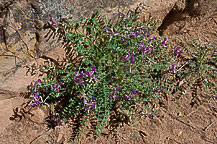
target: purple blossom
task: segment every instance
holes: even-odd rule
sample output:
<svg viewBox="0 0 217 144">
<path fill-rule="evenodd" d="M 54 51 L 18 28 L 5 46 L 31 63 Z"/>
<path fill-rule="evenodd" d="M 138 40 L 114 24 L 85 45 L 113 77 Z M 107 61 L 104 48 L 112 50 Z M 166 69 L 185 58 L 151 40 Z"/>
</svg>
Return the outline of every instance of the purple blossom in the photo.
<svg viewBox="0 0 217 144">
<path fill-rule="evenodd" d="M 106 33 L 110 32 L 109 31 L 107 27 L 106 29 Z"/>
<path fill-rule="evenodd" d="M 122 40 L 120 41 L 124 41 L 124 37 L 119 38 Z"/>
<path fill-rule="evenodd" d="M 153 118 L 152 114 L 147 114 L 147 115 L 150 119 L 154 119 Z"/>
<path fill-rule="evenodd" d="M 181 50 L 178 54 L 180 54 L 178 55 L 182 54 L 183 50 Z"/>
<path fill-rule="evenodd" d="M 112 98 L 112 94 L 109 94 L 109 97 Z"/>
<path fill-rule="evenodd" d="M 128 69 L 128 66 L 125 66 L 125 69 Z"/>
<path fill-rule="evenodd" d="M 175 67 L 175 64 L 173 64 L 171 69 L 169 70 L 173 71 Z"/>
<path fill-rule="evenodd" d="M 118 14 L 118 17 L 122 16 L 121 15 L 120 11 Z"/>
<path fill-rule="evenodd" d="M 33 97 L 37 99 L 38 98 L 38 94 L 36 92 L 35 95 Z"/>
<path fill-rule="evenodd" d="M 135 96 L 136 94 L 136 90 L 134 89 L 132 89 L 132 92 Z"/>
<path fill-rule="evenodd" d="M 85 98 L 83 101 L 83 104 L 87 104 Z"/>
<path fill-rule="evenodd" d="M 159 93 L 164 92 L 162 91 L 166 88 L 162 88 L 159 92 Z"/>
<path fill-rule="evenodd" d="M 41 102 L 40 101 L 36 101 L 36 104 L 40 104 Z"/>
<path fill-rule="evenodd" d="M 148 54 L 149 52 L 150 51 L 146 51 L 145 54 Z"/>
<path fill-rule="evenodd" d="M 135 34 L 134 34 L 130 37 L 135 38 Z"/>
<path fill-rule="evenodd" d="M 35 105 L 36 104 L 30 103 L 30 107 L 34 107 Z"/>
<path fill-rule="evenodd" d="M 94 70 L 95 72 L 95 66 L 91 66 L 93 72 Z"/>
<path fill-rule="evenodd" d="M 147 33 L 150 33 L 150 29 L 151 30 L 149 27 Z"/>
<path fill-rule="evenodd" d="M 83 86 L 83 82 L 81 82 L 80 85 Z"/>
<path fill-rule="evenodd" d="M 95 96 L 93 96 L 92 99 L 94 102 L 96 100 Z"/>
<path fill-rule="evenodd" d="M 139 48 L 137 49 L 140 49 L 140 45 L 136 46 Z"/>
<path fill-rule="evenodd" d="M 158 91 L 157 88 L 154 92 L 155 94 L 159 92 Z"/>
<path fill-rule="evenodd" d="M 53 83 L 52 85 L 51 83 L 50 88 L 53 89 L 54 87 Z"/>
<path fill-rule="evenodd" d="M 139 33 L 137 31 L 134 33 L 136 37 L 137 35 L 138 37 Z"/>
<path fill-rule="evenodd" d="M 57 125 L 60 126 L 61 125 L 61 121 L 60 123 L 58 119 L 56 119 Z"/>
<path fill-rule="evenodd" d="M 141 27 L 139 30 L 139 33 L 142 33 Z"/>
<path fill-rule="evenodd" d="M 59 85 L 61 86 L 63 83 L 64 82 L 60 82 Z"/>
<path fill-rule="evenodd" d="M 40 78 L 39 80 L 38 78 L 37 83 L 40 84 L 41 82 Z"/>
<path fill-rule="evenodd" d="M 116 96 L 115 99 L 118 99 L 119 96 Z"/>
<path fill-rule="evenodd" d="M 165 44 L 165 43 L 167 40 L 167 38 L 165 37 L 163 42 L 162 43 L 164 46 Z"/>
<path fill-rule="evenodd" d="M 87 106 L 85 106 L 85 111 L 89 109 L 89 107 Z"/>
<path fill-rule="evenodd" d="M 139 44 L 142 45 L 143 45 L 143 41 Z"/>
<path fill-rule="evenodd" d="M 117 87 L 116 90 L 117 91 L 119 91 L 121 89 Z"/>
<path fill-rule="evenodd" d="M 91 76 L 90 73 L 90 71 L 89 73 L 87 69 L 86 74 L 87 76 Z"/>
<path fill-rule="evenodd" d="M 61 18 L 61 14 L 57 14 L 57 19 L 60 19 Z"/>
<path fill-rule="evenodd" d="M 81 71 L 80 75 L 81 79 L 83 77 L 83 73 Z"/>
<path fill-rule="evenodd" d="M 58 94 L 60 90 L 57 88 L 56 91 Z"/>
<path fill-rule="evenodd" d="M 134 59 L 133 55 L 130 59 L 132 65 L 134 63 Z"/>
<path fill-rule="evenodd" d="M 95 107 L 95 103 L 93 103 L 90 105 L 94 108 Z"/>
<path fill-rule="evenodd" d="M 50 22 L 54 23 L 53 18 L 51 16 L 49 19 Z"/>
<path fill-rule="evenodd" d="M 78 78 L 74 78 L 72 79 L 76 82 L 78 82 Z"/>
<path fill-rule="evenodd" d="M 145 48 L 142 48 L 141 51 L 144 52 L 145 50 Z"/>
<path fill-rule="evenodd" d="M 31 89 L 33 86 L 32 82 L 30 85 Z"/>
<path fill-rule="evenodd" d="M 122 57 L 124 58 L 121 60 L 125 61 L 126 59 L 126 57 Z"/>
<path fill-rule="evenodd" d="M 77 75 L 78 77 L 77 71 L 74 72 L 76 77 Z"/>
</svg>

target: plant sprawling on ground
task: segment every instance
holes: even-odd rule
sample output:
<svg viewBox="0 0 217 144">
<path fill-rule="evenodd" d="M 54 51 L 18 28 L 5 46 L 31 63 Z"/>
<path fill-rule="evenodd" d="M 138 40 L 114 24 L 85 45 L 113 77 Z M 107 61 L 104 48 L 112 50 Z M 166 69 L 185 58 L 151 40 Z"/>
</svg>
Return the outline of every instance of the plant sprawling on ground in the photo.
<svg viewBox="0 0 217 144">
<path fill-rule="evenodd" d="M 45 72 L 47 76 L 41 80 L 31 83 L 27 88 L 30 93 L 30 106 L 33 107 L 43 105 L 48 105 L 52 111 L 58 125 L 71 119 L 77 122 L 77 127 L 76 136 L 79 136 L 86 123 L 95 118 L 95 131 L 98 136 L 102 129 L 110 125 L 114 122 L 114 116 L 117 121 L 126 122 L 134 125 L 134 119 L 144 114 L 152 119 L 152 112 L 147 108 L 147 104 L 157 102 L 161 97 L 178 91 L 184 93 L 189 89 L 191 90 L 199 81 L 206 86 L 207 93 L 210 97 L 214 97 L 216 90 L 215 86 L 216 82 L 216 57 L 214 54 L 214 50 L 211 45 L 200 46 L 196 42 L 187 44 L 192 47 L 191 50 L 174 44 L 173 49 L 169 47 L 169 40 L 165 37 L 157 37 L 153 35 L 153 31 L 157 28 L 153 21 L 143 22 L 137 22 L 139 11 L 134 12 L 130 11 L 125 15 L 121 13 L 118 14 L 118 19 L 115 23 L 103 17 L 98 10 L 92 17 L 78 21 L 73 21 L 69 18 L 62 22 L 60 26 L 66 41 L 72 43 L 73 48 L 66 48 L 66 60 L 62 66 L 54 66 Z M 74 49 L 80 60 L 75 63 L 72 60 Z M 185 84 L 180 85 L 180 81 Z"/>
</svg>

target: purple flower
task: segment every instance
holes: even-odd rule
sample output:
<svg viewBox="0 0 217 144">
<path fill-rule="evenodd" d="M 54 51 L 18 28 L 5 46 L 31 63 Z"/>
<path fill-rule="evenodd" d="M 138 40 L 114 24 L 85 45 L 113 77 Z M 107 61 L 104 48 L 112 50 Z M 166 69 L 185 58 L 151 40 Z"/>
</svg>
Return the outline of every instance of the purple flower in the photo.
<svg viewBox="0 0 217 144">
<path fill-rule="evenodd" d="M 83 101 L 83 104 L 87 104 L 85 98 Z"/>
<path fill-rule="evenodd" d="M 135 38 L 135 34 L 134 34 L 130 37 Z"/>
<path fill-rule="evenodd" d="M 129 97 L 130 96 L 125 96 L 128 101 Z"/>
<path fill-rule="evenodd" d="M 35 95 L 33 97 L 37 99 L 38 98 L 38 94 L 36 92 Z"/>
<path fill-rule="evenodd" d="M 96 99 L 94 95 L 92 99 L 94 102 Z"/>
<path fill-rule="evenodd" d="M 40 104 L 41 102 L 40 101 L 36 101 L 36 104 Z"/>
<path fill-rule="evenodd" d="M 81 79 L 83 77 L 83 73 L 81 71 L 80 75 Z"/>
<path fill-rule="evenodd" d="M 59 85 L 61 86 L 63 83 L 64 82 L 60 82 Z"/>
<path fill-rule="evenodd" d="M 132 92 L 135 96 L 136 94 L 136 90 L 134 89 L 132 89 Z"/>
<path fill-rule="evenodd" d="M 153 119 L 153 118 L 152 114 L 148 114 L 147 116 L 151 119 Z"/>
<path fill-rule="evenodd" d="M 140 49 L 140 45 L 136 46 L 139 48 L 137 49 Z"/>
<path fill-rule="evenodd" d="M 30 85 L 31 89 L 33 86 L 32 82 Z"/>
<path fill-rule="evenodd" d="M 87 76 L 91 76 L 89 72 L 88 71 L 87 69 L 86 74 Z"/>
<path fill-rule="evenodd" d="M 53 89 L 54 87 L 54 85 L 50 85 L 50 88 Z"/>
<path fill-rule="evenodd" d="M 139 44 L 142 45 L 143 45 L 143 41 Z"/>
<path fill-rule="evenodd" d="M 152 38 L 150 38 L 149 41 L 150 43 L 152 40 Z"/>
<path fill-rule="evenodd" d="M 147 47 L 146 50 L 149 50 L 149 47 Z"/>
<path fill-rule="evenodd" d="M 134 62 L 134 60 L 133 55 L 130 59 L 132 65 Z"/>
<path fill-rule="evenodd" d="M 122 40 L 120 41 L 124 41 L 124 37 L 119 38 Z"/>
<path fill-rule="evenodd" d="M 92 68 L 92 71 L 95 71 L 95 66 L 90 67 Z"/>
<path fill-rule="evenodd" d="M 217 99 L 217 96 L 215 96 L 215 99 Z"/>
<path fill-rule="evenodd" d="M 41 82 L 40 78 L 39 80 L 38 78 L 37 83 L 40 84 Z"/>
<path fill-rule="evenodd" d="M 77 71 L 74 72 L 76 77 L 77 75 L 78 77 Z"/>
<path fill-rule="evenodd" d="M 117 87 L 116 90 L 117 91 L 119 91 L 121 89 Z"/>
<path fill-rule="evenodd" d="M 51 16 L 49 19 L 50 22 L 54 23 L 53 18 Z"/>
<path fill-rule="evenodd" d="M 118 14 L 118 17 L 122 16 L 121 15 L 120 11 Z"/>
<path fill-rule="evenodd" d="M 57 14 L 57 19 L 60 19 L 61 18 L 61 14 Z"/>
<path fill-rule="evenodd" d="M 118 99 L 118 96 L 114 97 L 117 99 Z"/>
<path fill-rule="evenodd" d="M 175 67 L 175 64 L 173 64 L 171 69 L 169 70 L 173 71 Z"/>
<path fill-rule="evenodd" d="M 150 33 L 150 29 L 151 30 L 149 27 L 147 33 Z"/>
<path fill-rule="evenodd" d="M 180 54 L 178 55 L 182 54 L 183 50 L 181 50 L 178 54 Z"/>
<path fill-rule="evenodd" d="M 93 103 L 90 105 L 94 108 L 95 107 L 95 103 Z"/>
<path fill-rule="evenodd" d="M 34 107 L 35 105 L 36 104 L 30 103 L 30 107 Z"/>
<path fill-rule="evenodd" d="M 60 90 L 57 88 L 56 91 L 58 94 Z"/>
<path fill-rule="evenodd" d="M 165 43 L 167 40 L 167 38 L 165 37 L 163 42 L 162 43 L 164 46 L 165 44 Z"/>
<path fill-rule="evenodd" d="M 109 97 L 112 98 L 112 94 L 109 94 Z"/>
<path fill-rule="evenodd" d="M 137 34 L 137 31 L 134 33 L 137 37 L 139 34 L 138 32 Z"/>
<path fill-rule="evenodd" d="M 160 93 L 164 91 L 163 90 L 166 88 L 162 88 L 160 91 Z"/>
<path fill-rule="evenodd" d="M 145 50 L 145 48 L 142 48 L 141 51 L 144 52 Z"/>
<path fill-rule="evenodd" d="M 83 82 L 81 82 L 80 85 L 83 86 Z"/>
<path fill-rule="evenodd" d="M 148 54 L 149 52 L 150 51 L 146 51 L 145 54 Z"/>
<path fill-rule="evenodd" d="M 139 33 L 142 33 L 142 31 L 143 30 L 139 29 Z"/>
<path fill-rule="evenodd" d="M 158 92 L 157 88 L 154 92 L 156 94 Z"/>
<path fill-rule="evenodd" d="M 106 29 L 106 33 L 110 32 L 109 31 L 107 27 Z"/>
<path fill-rule="evenodd" d="M 174 54 L 178 54 L 178 50 L 176 49 L 174 52 Z"/>
<path fill-rule="evenodd" d="M 72 79 L 76 82 L 78 82 L 78 78 L 74 78 Z"/>
<path fill-rule="evenodd" d="M 124 58 L 121 60 L 125 61 L 126 59 L 126 57 L 122 57 Z"/>
<path fill-rule="evenodd" d="M 85 111 L 89 109 L 89 107 L 87 106 L 85 106 Z"/>
<path fill-rule="evenodd" d="M 125 66 L 125 69 L 128 69 L 128 66 Z"/>
</svg>

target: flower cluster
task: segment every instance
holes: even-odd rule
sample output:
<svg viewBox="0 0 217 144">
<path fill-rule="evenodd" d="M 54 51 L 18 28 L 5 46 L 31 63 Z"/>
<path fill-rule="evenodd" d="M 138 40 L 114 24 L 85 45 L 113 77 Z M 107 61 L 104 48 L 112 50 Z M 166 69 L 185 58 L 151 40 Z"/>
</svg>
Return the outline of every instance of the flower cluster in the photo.
<svg viewBox="0 0 217 144">
<path fill-rule="evenodd" d="M 182 54 L 183 50 L 180 50 L 181 47 L 180 46 L 177 46 L 176 48 L 174 48 L 175 50 L 174 50 L 174 54 L 178 55 L 177 54 L 179 55 Z M 180 50 L 180 51 L 179 50 Z"/>
<path fill-rule="evenodd" d="M 75 76 L 73 79 L 74 82 L 79 83 L 80 83 L 81 87 L 84 83 L 84 79 L 83 81 L 84 76 L 89 77 L 94 76 L 94 73 L 96 69 L 95 66 L 90 67 L 92 68 L 92 70 L 90 73 L 87 69 L 84 73 L 82 70 L 82 73 L 81 71 L 79 75 L 77 71 L 74 72 Z"/>
<path fill-rule="evenodd" d="M 85 109 L 84 107 L 85 111 L 86 111 L 90 109 L 91 108 L 93 108 L 96 112 L 96 102 L 97 104 L 96 99 L 95 97 L 91 97 L 93 98 L 88 102 L 84 97 L 83 104 L 85 105 Z M 100 100 L 99 98 L 98 103 Z"/>
</svg>

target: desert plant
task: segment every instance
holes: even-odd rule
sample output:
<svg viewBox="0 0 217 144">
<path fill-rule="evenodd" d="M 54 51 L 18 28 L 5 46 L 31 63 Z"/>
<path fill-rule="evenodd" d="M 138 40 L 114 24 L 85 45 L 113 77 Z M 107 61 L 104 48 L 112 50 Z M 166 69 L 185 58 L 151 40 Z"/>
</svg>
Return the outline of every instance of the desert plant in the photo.
<svg viewBox="0 0 217 144">
<path fill-rule="evenodd" d="M 153 117 L 151 111 L 146 112 L 148 103 L 157 102 L 160 96 L 169 94 L 179 90 L 184 91 L 178 83 L 188 77 L 207 79 L 209 78 L 204 75 L 209 74 L 211 79 L 216 73 L 216 68 L 206 67 L 202 64 L 208 64 L 208 55 L 213 55 L 213 50 L 208 48 L 201 53 L 201 51 L 194 51 L 194 53 L 199 55 L 189 61 L 189 65 L 196 65 L 190 68 L 185 65 L 179 65 L 177 60 L 184 55 L 189 53 L 187 49 L 182 48 L 176 45 L 174 50 L 168 47 L 168 41 L 167 37 L 159 37 L 153 36 L 153 32 L 156 28 L 154 21 L 144 22 L 137 22 L 139 13 L 137 8 L 135 12 L 130 11 L 125 15 L 118 13 L 118 20 L 114 23 L 110 20 L 108 20 L 101 15 L 99 10 L 92 17 L 75 22 L 70 19 L 68 19 L 61 24 L 65 35 L 66 40 L 72 43 L 73 47 L 66 50 L 68 60 L 60 67 L 55 66 L 47 72 L 47 77 L 30 84 L 28 87 L 30 94 L 31 106 L 46 104 L 52 109 L 53 115 L 56 116 L 58 124 L 60 124 L 60 120 L 74 119 L 78 124 L 75 136 L 79 136 L 80 132 L 89 120 L 95 119 L 95 131 L 98 136 L 105 126 L 112 125 L 114 114 L 117 120 L 128 123 L 134 124 L 134 119 L 139 116 L 140 117 L 142 112 L 151 118 Z M 77 55 L 81 58 L 78 65 L 70 61 L 73 50 L 76 50 Z M 213 86 L 208 79 L 208 87 Z M 207 74 L 205 69 L 212 69 Z M 211 60 L 216 61 L 216 58 Z"/>
</svg>

